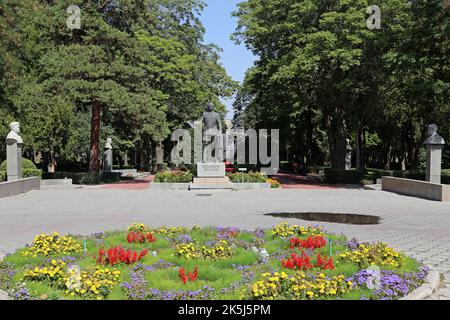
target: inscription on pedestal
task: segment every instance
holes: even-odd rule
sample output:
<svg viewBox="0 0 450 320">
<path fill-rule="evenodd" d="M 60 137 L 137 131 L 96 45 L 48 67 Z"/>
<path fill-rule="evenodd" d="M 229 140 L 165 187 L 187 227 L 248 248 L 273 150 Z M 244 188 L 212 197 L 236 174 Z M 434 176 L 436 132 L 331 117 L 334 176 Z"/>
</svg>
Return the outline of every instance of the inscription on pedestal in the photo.
<svg viewBox="0 0 450 320">
<path fill-rule="evenodd" d="M 197 165 L 197 177 L 202 178 L 224 177 L 225 177 L 225 164 L 223 163 L 200 163 L 198 164 Z"/>
</svg>

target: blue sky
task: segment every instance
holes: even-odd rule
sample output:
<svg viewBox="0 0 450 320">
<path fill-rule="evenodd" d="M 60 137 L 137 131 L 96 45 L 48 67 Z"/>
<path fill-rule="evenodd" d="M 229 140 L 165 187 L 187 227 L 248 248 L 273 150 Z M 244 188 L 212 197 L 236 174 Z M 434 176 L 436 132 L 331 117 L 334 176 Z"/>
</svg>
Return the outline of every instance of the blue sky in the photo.
<svg viewBox="0 0 450 320">
<path fill-rule="evenodd" d="M 237 4 L 243 0 L 206 0 L 207 6 L 200 18 L 206 30 L 205 43 L 214 43 L 223 49 L 221 56 L 221 61 L 228 73 L 234 80 L 242 82 L 247 69 L 253 65 L 255 58 L 251 52 L 246 49 L 244 45 L 238 46 L 233 43 L 230 39 L 230 35 L 235 31 L 237 20 L 230 15 L 236 8 Z M 231 105 L 233 100 L 223 101 L 227 106 L 229 111 L 227 118 L 232 117 Z"/>
</svg>

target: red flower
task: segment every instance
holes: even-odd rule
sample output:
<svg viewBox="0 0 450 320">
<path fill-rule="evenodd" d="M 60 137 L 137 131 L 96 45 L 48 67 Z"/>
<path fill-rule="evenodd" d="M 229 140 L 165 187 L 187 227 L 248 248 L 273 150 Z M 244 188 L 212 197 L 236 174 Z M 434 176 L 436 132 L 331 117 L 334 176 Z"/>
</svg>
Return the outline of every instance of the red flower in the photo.
<svg viewBox="0 0 450 320">
<path fill-rule="evenodd" d="M 326 241 L 324 237 L 322 236 L 310 236 L 305 240 L 304 240 L 297 238 L 291 238 L 290 241 L 290 248 L 292 249 L 296 247 L 315 250 L 314 249 L 325 247 L 324 246 L 326 245 Z"/>
<path fill-rule="evenodd" d="M 179 276 L 183 283 L 185 284 L 188 282 L 186 281 L 195 282 L 198 276 L 198 267 L 196 266 L 193 273 L 189 272 L 188 273 L 187 277 L 185 274 L 185 269 L 182 267 L 179 268 Z"/>
<path fill-rule="evenodd" d="M 99 251 L 99 258 L 97 259 L 97 263 L 104 264 L 108 263 L 113 266 L 119 263 L 132 264 L 144 258 L 148 254 L 148 250 L 144 249 L 138 253 L 138 252 L 130 249 L 126 250 L 120 246 L 116 246 L 107 250 L 106 253 L 102 247 Z"/>
</svg>

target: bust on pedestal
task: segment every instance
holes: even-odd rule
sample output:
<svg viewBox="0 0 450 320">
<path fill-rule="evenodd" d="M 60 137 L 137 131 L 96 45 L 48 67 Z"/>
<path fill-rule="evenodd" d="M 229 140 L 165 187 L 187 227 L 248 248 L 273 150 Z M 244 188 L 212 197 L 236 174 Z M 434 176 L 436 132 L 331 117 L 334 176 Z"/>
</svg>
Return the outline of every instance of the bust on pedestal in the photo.
<svg viewBox="0 0 450 320">
<path fill-rule="evenodd" d="M 106 172 L 112 172 L 113 164 L 113 153 L 112 140 L 111 138 L 107 138 L 107 141 L 105 145 L 104 158 L 104 166 L 103 171 Z"/>
<path fill-rule="evenodd" d="M 17 122 L 13 122 L 9 125 L 11 130 L 6 138 L 7 152 L 7 181 L 14 181 L 22 179 L 22 153 L 23 141 L 20 135 L 20 124 Z"/>
<path fill-rule="evenodd" d="M 428 137 L 423 144 L 426 145 L 427 151 L 426 176 L 426 181 L 438 184 L 442 183 L 441 182 L 441 172 L 442 150 L 445 143 L 444 139 L 438 134 L 438 127 L 435 123 L 428 126 Z"/>
<path fill-rule="evenodd" d="M 352 150 L 353 150 L 350 144 L 350 140 L 348 139 L 346 139 L 346 153 L 345 166 L 345 170 L 351 170 L 352 164 Z"/>
</svg>

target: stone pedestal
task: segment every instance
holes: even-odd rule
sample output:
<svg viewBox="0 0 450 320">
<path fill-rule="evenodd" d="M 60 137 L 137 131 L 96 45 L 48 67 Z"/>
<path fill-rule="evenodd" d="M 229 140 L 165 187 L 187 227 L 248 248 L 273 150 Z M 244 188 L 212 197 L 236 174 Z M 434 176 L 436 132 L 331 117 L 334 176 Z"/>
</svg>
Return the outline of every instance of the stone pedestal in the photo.
<svg viewBox="0 0 450 320">
<path fill-rule="evenodd" d="M 22 179 L 22 144 L 16 143 L 7 143 L 7 181 L 14 181 Z"/>
<path fill-rule="evenodd" d="M 113 150 L 111 149 L 106 149 L 104 153 L 104 167 L 103 171 L 106 172 L 112 172 L 113 164 Z"/>
<path fill-rule="evenodd" d="M 441 182 L 441 169 L 442 153 L 443 145 L 431 144 L 426 145 L 427 149 L 426 181 L 438 184 L 442 183 Z"/>
<path fill-rule="evenodd" d="M 197 176 L 198 177 L 194 178 L 194 182 L 189 185 L 190 190 L 197 190 L 220 189 L 233 189 L 233 185 L 230 181 L 228 177 L 225 176 L 225 163 L 197 163 Z"/>
</svg>

